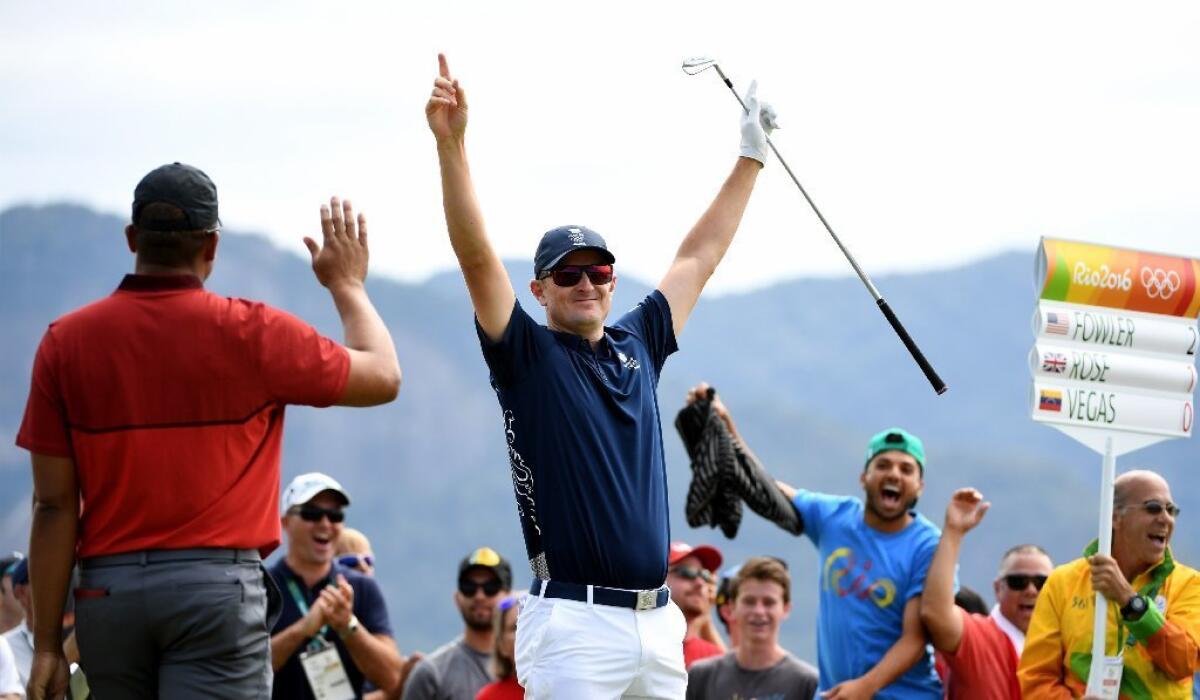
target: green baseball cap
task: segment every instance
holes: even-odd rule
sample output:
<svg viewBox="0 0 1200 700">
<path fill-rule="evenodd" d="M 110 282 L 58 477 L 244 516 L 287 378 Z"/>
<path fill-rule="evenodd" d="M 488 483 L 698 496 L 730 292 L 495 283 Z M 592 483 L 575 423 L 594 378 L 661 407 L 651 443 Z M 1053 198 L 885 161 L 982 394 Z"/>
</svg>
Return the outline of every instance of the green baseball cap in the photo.
<svg viewBox="0 0 1200 700">
<path fill-rule="evenodd" d="M 923 474 L 925 459 L 925 453 L 922 441 L 914 435 L 898 427 L 893 427 L 876 434 L 870 439 L 866 453 L 866 463 L 882 452 L 893 450 L 902 451 L 914 457 L 920 466 Z"/>
</svg>

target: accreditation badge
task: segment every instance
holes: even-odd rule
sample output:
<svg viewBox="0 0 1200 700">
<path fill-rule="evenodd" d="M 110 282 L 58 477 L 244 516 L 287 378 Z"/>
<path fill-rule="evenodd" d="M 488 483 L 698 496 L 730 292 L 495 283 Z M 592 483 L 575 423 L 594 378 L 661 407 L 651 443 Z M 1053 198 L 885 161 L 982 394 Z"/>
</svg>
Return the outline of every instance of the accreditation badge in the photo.
<svg viewBox="0 0 1200 700">
<path fill-rule="evenodd" d="M 322 649 L 301 652 L 300 659 L 310 687 L 316 700 L 354 700 L 355 695 L 336 648 L 331 645 L 326 645 Z"/>
<path fill-rule="evenodd" d="M 1123 656 L 1104 656 L 1099 691 L 1097 697 L 1103 700 L 1118 700 L 1124 665 Z"/>
</svg>

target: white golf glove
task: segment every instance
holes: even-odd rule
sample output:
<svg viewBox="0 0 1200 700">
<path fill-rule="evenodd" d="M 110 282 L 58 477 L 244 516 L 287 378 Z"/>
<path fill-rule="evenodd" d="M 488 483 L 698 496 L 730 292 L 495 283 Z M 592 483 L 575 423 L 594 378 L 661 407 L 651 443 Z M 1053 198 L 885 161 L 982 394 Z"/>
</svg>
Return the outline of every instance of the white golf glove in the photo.
<svg viewBox="0 0 1200 700">
<path fill-rule="evenodd" d="M 778 125 L 776 120 L 777 115 L 773 107 L 757 98 L 757 81 L 753 80 L 750 85 L 744 98 L 747 111 L 742 114 L 740 123 L 741 135 L 740 155 L 754 159 L 765 165 L 768 151 L 767 137 Z"/>
</svg>

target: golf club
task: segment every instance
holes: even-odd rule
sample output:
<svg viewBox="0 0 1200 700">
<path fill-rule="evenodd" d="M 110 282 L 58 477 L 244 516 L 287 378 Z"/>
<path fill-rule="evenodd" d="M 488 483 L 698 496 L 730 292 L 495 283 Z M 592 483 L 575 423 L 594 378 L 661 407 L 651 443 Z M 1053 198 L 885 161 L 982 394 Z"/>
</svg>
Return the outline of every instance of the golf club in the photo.
<svg viewBox="0 0 1200 700">
<path fill-rule="evenodd" d="M 938 395 L 947 392 L 947 386 L 938 375 L 906 330 L 881 294 L 834 231 L 769 137 L 767 135 L 766 142 L 854 270 L 869 292 L 881 311 L 921 369 Z M 743 111 L 748 111 L 745 104 L 731 82 L 714 59 L 701 57 L 686 59 L 681 66 L 687 75 L 695 75 L 711 68 L 714 69 L 742 107 Z"/>
</svg>

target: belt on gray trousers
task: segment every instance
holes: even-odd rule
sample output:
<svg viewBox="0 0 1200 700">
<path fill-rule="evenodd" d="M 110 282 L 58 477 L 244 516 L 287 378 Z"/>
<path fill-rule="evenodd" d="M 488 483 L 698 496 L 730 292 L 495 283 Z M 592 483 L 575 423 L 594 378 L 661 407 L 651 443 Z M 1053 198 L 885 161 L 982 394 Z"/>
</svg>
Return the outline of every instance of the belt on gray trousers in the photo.
<svg viewBox="0 0 1200 700">
<path fill-rule="evenodd" d="M 207 560 L 220 560 L 234 562 L 262 562 L 258 550 L 247 549 L 194 548 L 192 549 L 160 550 L 149 550 L 84 558 L 80 563 L 82 569 L 88 569 L 137 565 L 144 566 L 149 564 Z"/>
<path fill-rule="evenodd" d="M 584 602 L 589 602 L 588 589 L 591 588 L 591 603 L 615 607 L 629 608 L 638 611 L 656 609 L 667 605 L 670 599 L 670 589 L 665 586 L 649 590 L 627 590 L 558 581 L 546 581 L 534 578 L 530 588 L 530 595 Z M 545 593 L 541 592 L 544 585 Z"/>
</svg>

